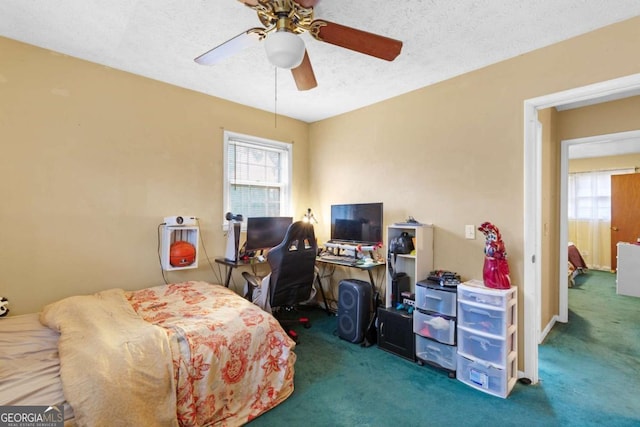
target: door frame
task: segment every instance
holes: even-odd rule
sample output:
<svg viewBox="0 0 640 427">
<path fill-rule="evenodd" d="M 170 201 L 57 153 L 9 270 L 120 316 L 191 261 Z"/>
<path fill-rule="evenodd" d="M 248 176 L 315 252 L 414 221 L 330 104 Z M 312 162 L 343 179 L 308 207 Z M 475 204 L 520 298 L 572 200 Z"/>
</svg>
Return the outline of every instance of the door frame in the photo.
<svg viewBox="0 0 640 427">
<path fill-rule="evenodd" d="M 523 375 L 534 383 L 538 383 L 538 347 L 541 334 L 541 266 L 539 261 L 541 257 L 541 210 L 542 148 L 539 122 L 538 121 L 538 110 L 580 101 L 593 100 L 630 91 L 640 90 L 640 73 L 524 100 L 524 107 L 524 249 L 523 320 L 524 362 Z"/>
</svg>

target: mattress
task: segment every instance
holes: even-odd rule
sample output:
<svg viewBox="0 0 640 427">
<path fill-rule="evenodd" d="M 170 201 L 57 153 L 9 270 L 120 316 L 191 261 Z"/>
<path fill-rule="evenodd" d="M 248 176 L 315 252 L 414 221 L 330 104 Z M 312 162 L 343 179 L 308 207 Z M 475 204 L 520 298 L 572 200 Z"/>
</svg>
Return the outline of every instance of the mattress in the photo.
<svg viewBox="0 0 640 427">
<path fill-rule="evenodd" d="M 60 379 L 60 363 L 57 346 L 59 334 L 51 329 L 42 325 L 39 320 L 39 313 L 12 316 L 0 319 L 0 386 L 0 405 L 16 406 L 31 405 L 42 405 L 44 401 L 51 405 L 64 404 L 65 420 L 73 417 L 72 409 L 65 400 Z"/>
</svg>

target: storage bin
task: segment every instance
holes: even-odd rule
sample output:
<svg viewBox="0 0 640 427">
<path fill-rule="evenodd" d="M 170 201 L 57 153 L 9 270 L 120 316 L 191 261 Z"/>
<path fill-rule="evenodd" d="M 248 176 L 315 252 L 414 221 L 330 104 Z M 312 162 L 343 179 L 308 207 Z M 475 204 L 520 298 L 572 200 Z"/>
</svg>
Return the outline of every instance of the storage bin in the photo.
<svg viewBox="0 0 640 427">
<path fill-rule="evenodd" d="M 446 290 L 429 288 L 428 282 L 422 281 L 416 283 L 415 300 L 415 307 L 427 311 L 431 311 L 440 313 L 444 315 L 455 317 L 456 315 L 456 301 L 457 297 L 455 287 L 453 292 Z"/>
<path fill-rule="evenodd" d="M 458 324 L 458 352 L 469 358 L 476 359 L 481 359 L 494 365 L 497 367 L 504 368 L 506 359 L 510 352 L 514 350 L 513 345 L 513 333 L 509 333 L 505 338 L 495 337 L 475 331 L 467 329 Z"/>
<path fill-rule="evenodd" d="M 515 375 L 515 357 L 511 358 L 504 369 L 500 369 L 482 361 L 468 359 L 462 355 L 458 355 L 456 375 L 457 379 L 466 384 L 480 390 L 503 398 L 507 396 L 515 384 L 516 380 Z"/>
<path fill-rule="evenodd" d="M 446 344 L 455 344 L 456 326 L 455 320 L 450 319 L 440 316 L 425 313 L 417 309 L 413 314 L 413 319 L 414 333 L 418 334 L 424 337 L 430 338 Z"/>
<path fill-rule="evenodd" d="M 504 309 L 511 305 L 509 302 L 515 298 L 515 287 L 507 290 L 501 290 L 484 287 L 483 282 L 478 280 L 471 280 L 458 286 L 458 301 L 475 303 L 492 306 Z"/>
<path fill-rule="evenodd" d="M 457 351 L 457 347 L 448 345 L 428 339 L 418 335 L 416 335 L 416 342 L 415 346 L 416 350 L 416 357 L 420 360 L 430 363 L 434 363 L 448 370 L 452 371 L 456 371 Z"/>
<path fill-rule="evenodd" d="M 505 336 L 508 326 L 512 324 L 513 314 L 513 304 L 505 310 L 498 308 L 492 308 L 491 306 L 476 304 L 468 302 L 460 301 L 459 308 L 458 325 L 478 331 L 500 336 Z"/>
</svg>

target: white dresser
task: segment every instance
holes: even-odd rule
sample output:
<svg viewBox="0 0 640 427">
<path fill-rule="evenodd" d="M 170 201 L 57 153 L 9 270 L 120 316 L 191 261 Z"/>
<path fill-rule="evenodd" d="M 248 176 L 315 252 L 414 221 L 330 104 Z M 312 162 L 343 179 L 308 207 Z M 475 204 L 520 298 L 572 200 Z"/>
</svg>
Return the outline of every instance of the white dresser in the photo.
<svg viewBox="0 0 640 427">
<path fill-rule="evenodd" d="M 640 297 L 640 245 L 627 243 L 617 243 L 617 275 L 616 280 L 617 286 L 616 290 L 617 294 L 631 296 Z"/>
</svg>

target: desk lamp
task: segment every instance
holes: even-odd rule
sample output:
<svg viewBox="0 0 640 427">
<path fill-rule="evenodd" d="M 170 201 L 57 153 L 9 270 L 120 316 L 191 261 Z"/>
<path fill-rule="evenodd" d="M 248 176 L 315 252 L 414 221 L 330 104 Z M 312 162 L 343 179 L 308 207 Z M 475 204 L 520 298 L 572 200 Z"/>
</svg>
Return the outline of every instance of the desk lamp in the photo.
<svg viewBox="0 0 640 427">
<path fill-rule="evenodd" d="M 303 222 L 313 224 L 317 224 L 318 222 L 313 213 L 311 209 L 312 208 L 308 208 L 306 213 L 303 216 Z"/>
</svg>

